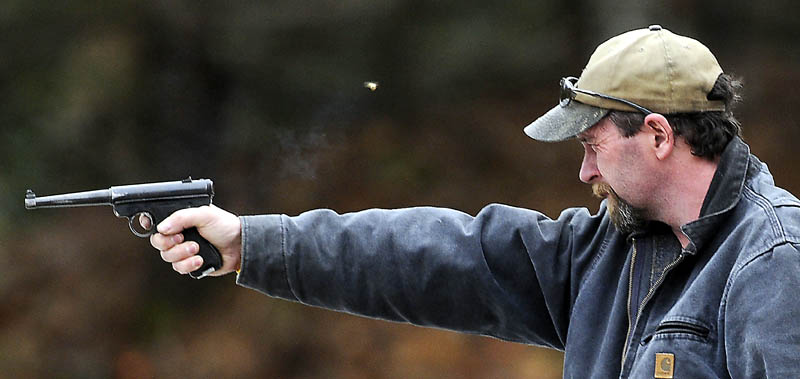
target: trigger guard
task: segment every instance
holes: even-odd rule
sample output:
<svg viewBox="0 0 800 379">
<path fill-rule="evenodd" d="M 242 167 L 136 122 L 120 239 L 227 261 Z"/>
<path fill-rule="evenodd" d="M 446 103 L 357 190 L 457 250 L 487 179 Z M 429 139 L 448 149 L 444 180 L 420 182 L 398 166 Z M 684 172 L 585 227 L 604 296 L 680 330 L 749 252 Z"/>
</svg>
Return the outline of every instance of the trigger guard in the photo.
<svg viewBox="0 0 800 379">
<path fill-rule="evenodd" d="M 129 227 L 132 233 L 137 236 L 142 238 L 146 238 L 154 234 L 156 229 L 154 225 L 155 221 L 150 213 L 146 212 L 140 212 L 135 215 L 129 219 Z M 140 215 L 143 215 L 149 219 L 151 223 L 151 229 L 147 230 L 143 233 L 134 226 L 134 223 L 138 222 Z"/>
</svg>

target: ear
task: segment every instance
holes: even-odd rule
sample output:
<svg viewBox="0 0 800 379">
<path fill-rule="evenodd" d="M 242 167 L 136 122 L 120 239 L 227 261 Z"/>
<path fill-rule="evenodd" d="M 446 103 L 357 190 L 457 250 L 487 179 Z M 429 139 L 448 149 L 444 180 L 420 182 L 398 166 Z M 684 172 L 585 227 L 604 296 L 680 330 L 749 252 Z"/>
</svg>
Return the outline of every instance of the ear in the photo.
<svg viewBox="0 0 800 379">
<path fill-rule="evenodd" d="M 651 113 L 645 117 L 644 123 L 650 133 L 651 140 L 650 145 L 654 150 L 658 159 L 662 160 L 668 157 L 672 152 L 675 145 L 673 130 L 669 123 L 663 115 L 656 113 Z"/>
</svg>

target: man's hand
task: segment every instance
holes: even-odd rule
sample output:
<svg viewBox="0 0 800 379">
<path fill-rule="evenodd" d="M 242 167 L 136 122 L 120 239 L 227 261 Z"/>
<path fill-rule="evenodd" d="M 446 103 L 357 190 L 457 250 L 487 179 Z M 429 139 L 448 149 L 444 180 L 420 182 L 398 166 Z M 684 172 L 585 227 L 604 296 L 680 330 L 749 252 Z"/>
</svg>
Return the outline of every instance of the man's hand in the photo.
<svg viewBox="0 0 800 379">
<path fill-rule="evenodd" d="M 202 236 L 218 249 L 222 257 L 223 266 L 210 276 L 220 276 L 231 272 L 240 268 L 241 254 L 241 224 L 238 216 L 211 205 L 194 208 L 189 208 L 176 211 L 157 226 L 158 233 L 151 235 L 150 240 L 152 246 L 159 250 L 164 261 L 172 263 L 173 269 L 182 274 L 187 274 L 198 269 L 202 264 L 202 258 L 196 255 L 200 249 L 197 243 L 190 241 L 184 242 L 183 230 L 194 226 Z M 140 217 L 140 222 L 144 228 L 148 229 L 150 225 L 149 219 Z"/>
</svg>

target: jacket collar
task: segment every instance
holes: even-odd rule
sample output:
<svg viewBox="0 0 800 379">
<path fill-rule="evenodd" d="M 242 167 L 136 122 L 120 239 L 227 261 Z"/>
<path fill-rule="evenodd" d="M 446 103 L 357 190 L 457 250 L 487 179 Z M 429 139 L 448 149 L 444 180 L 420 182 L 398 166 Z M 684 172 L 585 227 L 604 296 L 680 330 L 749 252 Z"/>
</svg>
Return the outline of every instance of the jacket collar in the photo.
<svg viewBox="0 0 800 379">
<path fill-rule="evenodd" d="M 749 146 L 738 137 L 734 137 L 728 144 L 722 154 L 716 171 L 702 205 L 699 218 L 682 226 L 681 229 L 691 241 L 685 250 L 689 253 L 694 254 L 702 249 L 710 239 L 714 236 L 713 232 L 721 222 L 725 219 L 724 215 L 738 204 L 747 177 L 750 152 Z"/>
</svg>

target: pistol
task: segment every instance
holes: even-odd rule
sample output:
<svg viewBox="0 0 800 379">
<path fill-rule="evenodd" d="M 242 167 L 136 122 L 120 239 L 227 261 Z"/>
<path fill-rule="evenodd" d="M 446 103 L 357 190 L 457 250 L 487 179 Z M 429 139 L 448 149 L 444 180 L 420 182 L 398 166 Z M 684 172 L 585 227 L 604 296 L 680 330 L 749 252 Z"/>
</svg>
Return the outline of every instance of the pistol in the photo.
<svg viewBox="0 0 800 379">
<path fill-rule="evenodd" d="M 104 190 L 96 190 L 39 197 L 31 190 L 27 190 L 25 201 L 25 209 L 72 207 L 110 205 L 117 217 L 128 219 L 130 229 L 136 236 L 144 238 L 156 233 L 156 226 L 172 213 L 180 209 L 210 205 L 214 194 L 212 181 L 208 179 L 192 180 L 190 176 L 186 180 L 132 185 L 114 186 Z M 205 277 L 221 267 L 222 259 L 217 249 L 198 233 L 197 228 L 193 227 L 183 231 L 185 241 L 194 241 L 200 245 L 199 254 L 203 260 L 203 265 L 198 269 L 190 273 L 191 277 L 198 279 Z M 150 220 L 150 227 L 145 229 L 139 221 L 139 217 L 144 217 Z"/>
</svg>

